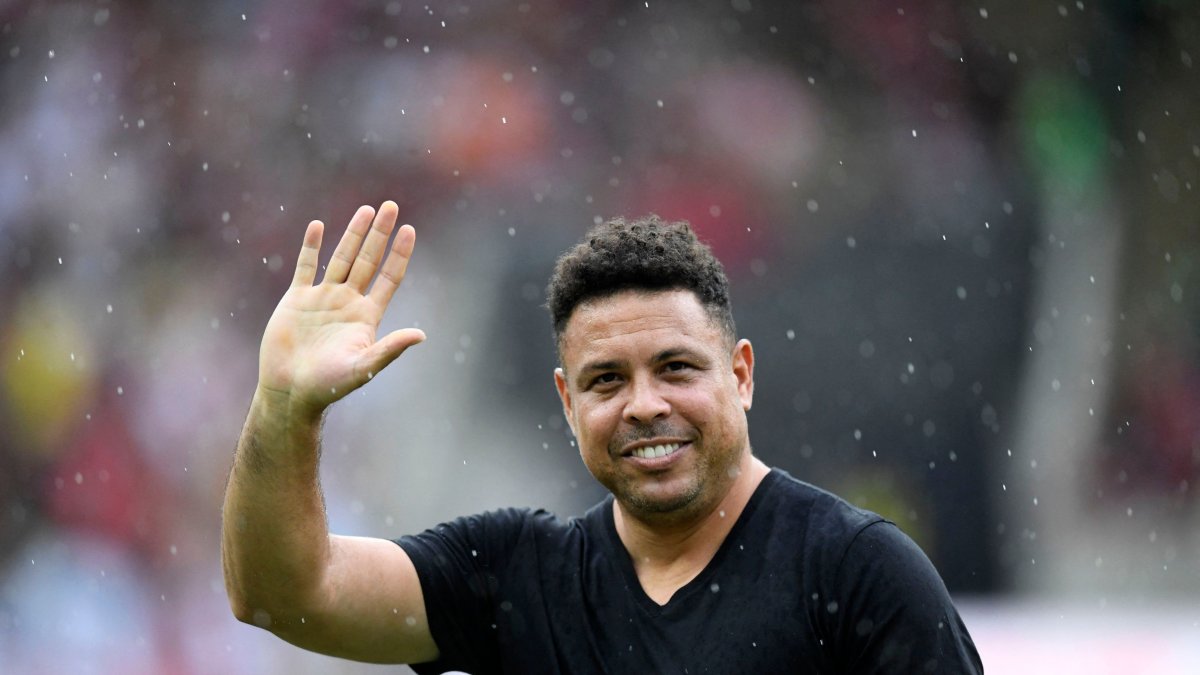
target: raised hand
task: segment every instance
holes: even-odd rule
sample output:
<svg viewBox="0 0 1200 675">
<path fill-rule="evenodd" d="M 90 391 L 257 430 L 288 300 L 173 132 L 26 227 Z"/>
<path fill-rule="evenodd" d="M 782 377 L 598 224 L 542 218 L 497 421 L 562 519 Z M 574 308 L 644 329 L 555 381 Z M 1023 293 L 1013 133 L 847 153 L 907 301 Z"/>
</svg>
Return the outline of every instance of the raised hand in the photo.
<svg viewBox="0 0 1200 675">
<path fill-rule="evenodd" d="M 320 221 L 312 221 L 306 230 L 293 281 L 268 322 L 260 349 L 259 389 L 275 394 L 283 394 L 296 410 L 316 416 L 328 406 L 368 381 L 409 347 L 426 339 L 422 331 L 412 328 L 397 330 L 376 340 L 376 332 L 384 312 L 404 276 L 415 244 L 415 232 L 409 224 L 400 227 L 388 252 L 388 241 L 395 224 L 399 207 L 393 202 L 385 201 L 377 213 L 369 205 L 358 208 L 336 248 L 320 283 L 314 285 L 324 226 Z"/>
</svg>

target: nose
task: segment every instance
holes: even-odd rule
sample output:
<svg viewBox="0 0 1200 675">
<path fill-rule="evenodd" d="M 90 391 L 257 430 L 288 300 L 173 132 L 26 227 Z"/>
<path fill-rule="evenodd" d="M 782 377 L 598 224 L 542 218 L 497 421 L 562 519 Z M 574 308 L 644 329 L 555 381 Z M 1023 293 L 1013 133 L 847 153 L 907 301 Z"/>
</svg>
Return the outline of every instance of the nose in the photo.
<svg viewBox="0 0 1200 675">
<path fill-rule="evenodd" d="M 625 421 L 632 424 L 645 424 L 669 416 L 671 409 L 669 402 L 663 397 L 654 383 L 643 380 L 637 381 L 635 380 L 629 388 L 629 398 L 625 405 L 624 414 Z"/>
</svg>

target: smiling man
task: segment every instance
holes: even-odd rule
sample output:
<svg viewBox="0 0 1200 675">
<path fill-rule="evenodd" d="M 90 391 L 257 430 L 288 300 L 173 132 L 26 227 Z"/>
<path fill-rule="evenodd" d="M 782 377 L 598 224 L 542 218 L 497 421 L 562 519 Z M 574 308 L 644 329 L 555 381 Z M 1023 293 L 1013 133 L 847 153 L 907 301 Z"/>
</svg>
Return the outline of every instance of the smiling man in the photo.
<svg viewBox="0 0 1200 675">
<path fill-rule="evenodd" d="M 330 535 L 317 478 L 321 416 L 328 406 L 362 384 L 425 335 L 411 328 L 377 338 L 375 330 L 407 267 L 416 235 L 403 226 L 388 249 L 397 207 L 389 201 L 377 213 L 365 206 L 354 215 L 320 283 L 314 284 L 323 224 L 309 224 L 293 284 L 268 323 L 260 354 L 260 379 L 235 458 L 223 514 L 223 561 L 234 614 L 302 647 L 358 660 L 415 664 L 417 672 L 531 673 L 982 673 L 977 652 L 936 571 L 914 543 L 888 521 L 761 463 L 751 452 L 746 414 L 752 404 L 754 355 L 750 342 L 737 336 L 722 266 L 686 225 L 653 218 L 600 225 L 558 261 L 548 292 L 560 363 L 553 377 L 585 465 L 612 495 L 578 519 L 562 521 L 543 511 L 510 509 L 459 519 L 396 541 Z"/>
</svg>

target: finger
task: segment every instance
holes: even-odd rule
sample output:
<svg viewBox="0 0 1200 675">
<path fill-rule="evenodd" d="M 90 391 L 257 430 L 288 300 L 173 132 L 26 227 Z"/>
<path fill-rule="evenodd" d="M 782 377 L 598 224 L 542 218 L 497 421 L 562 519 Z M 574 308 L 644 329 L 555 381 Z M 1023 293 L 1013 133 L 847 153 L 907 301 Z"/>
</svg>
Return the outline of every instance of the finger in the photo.
<svg viewBox="0 0 1200 675">
<path fill-rule="evenodd" d="M 364 353 L 360 366 L 365 372 L 366 379 L 371 379 L 397 358 L 410 347 L 424 341 L 426 337 L 425 333 L 419 329 L 407 328 L 392 332 L 380 339 Z"/>
<path fill-rule="evenodd" d="M 364 205 L 359 208 L 351 219 L 331 258 L 322 283 L 341 283 L 345 281 L 368 229 L 375 212 L 372 207 Z"/>
<path fill-rule="evenodd" d="M 297 263 L 292 286 L 311 286 L 315 279 L 319 254 L 323 235 L 323 223 L 317 219 L 309 223 L 305 232 L 301 251 Z"/>
<path fill-rule="evenodd" d="M 388 246 L 388 242 L 398 214 L 398 207 L 395 202 L 389 200 L 382 204 L 350 270 L 346 284 L 365 294 L 366 289 L 379 266 Z"/>
<path fill-rule="evenodd" d="M 415 229 L 410 225 L 406 224 L 401 226 L 394 239 L 391 249 L 368 296 L 381 307 L 386 307 L 404 278 L 415 244 Z"/>
</svg>

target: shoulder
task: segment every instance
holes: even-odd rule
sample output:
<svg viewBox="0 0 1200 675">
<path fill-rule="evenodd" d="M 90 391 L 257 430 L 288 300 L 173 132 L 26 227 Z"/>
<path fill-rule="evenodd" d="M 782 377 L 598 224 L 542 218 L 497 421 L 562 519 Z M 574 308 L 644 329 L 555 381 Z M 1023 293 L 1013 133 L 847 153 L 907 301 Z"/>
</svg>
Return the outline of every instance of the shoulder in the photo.
<svg viewBox="0 0 1200 675">
<path fill-rule="evenodd" d="M 468 532 L 475 536 L 487 537 L 526 532 L 551 532 L 563 530 L 569 524 L 559 520 L 556 515 L 544 509 L 510 507 L 483 512 L 462 517 L 436 526 L 434 530 L 456 530 Z"/>
<path fill-rule="evenodd" d="M 524 508 L 504 508 L 461 517 L 441 523 L 418 534 L 406 536 L 396 540 L 417 562 L 445 563 L 445 558 L 456 558 L 486 565 L 506 558 L 525 542 L 532 542 L 569 534 L 574 522 L 563 522 L 547 510 Z"/>
<path fill-rule="evenodd" d="M 878 515 L 872 512 L 855 506 L 836 494 L 796 478 L 782 469 L 773 468 L 764 480 L 764 486 L 767 490 L 767 497 L 781 506 L 813 510 L 811 516 L 851 526 L 868 524 L 883 519 Z"/>
<path fill-rule="evenodd" d="M 786 515 L 788 519 L 804 523 L 804 550 L 821 564 L 822 572 L 844 577 L 852 570 L 854 574 L 873 572 L 877 574 L 907 576 L 917 573 L 920 577 L 934 569 L 920 547 L 893 523 L 873 512 L 856 506 L 835 494 L 797 479 L 776 468 L 768 478 L 774 481 L 770 486 L 767 508 Z M 933 577 L 940 583 L 935 571 Z"/>
<path fill-rule="evenodd" d="M 878 586 L 887 588 L 889 595 L 915 594 L 945 596 L 947 592 L 940 576 L 921 548 L 907 535 L 891 522 L 881 520 L 860 530 L 854 537 L 844 552 L 837 568 L 838 583 L 845 588 Z"/>
<path fill-rule="evenodd" d="M 776 518 L 782 518 L 794 525 L 800 526 L 804 536 L 805 547 L 819 550 L 825 554 L 840 557 L 860 533 L 872 525 L 886 521 L 876 513 L 857 507 L 833 493 L 795 478 L 783 470 L 773 469 L 766 479 L 765 491 L 762 507 Z"/>
<path fill-rule="evenodd" d="M 806 603 L 812 624 L 834 650 L 839 667 L 848 672 L 896 673 L 917 672 L 931 666 L 938 672 L 970 673 L 981 672 L 978 655 L 938 572 L 918 545 L 898 527 L 877 514 L 855 506 L 836 495 L 793 478 L 779 470 L 771 491 L 778 510 L 803 520 L 805 534 L 801 554 Z"/>
<path fill-rule="evenodd" d="M 834 624 L 835 644 L 845 664 L 852 664 L 854 672 L 916 672 L 979 673 L 982 668 L 976 648 L 939 574 L 921 549 L 893 523 L 881 521 L 865 528 L 854 539 L 839 567 L 828 610 Z"/>
</svg>

